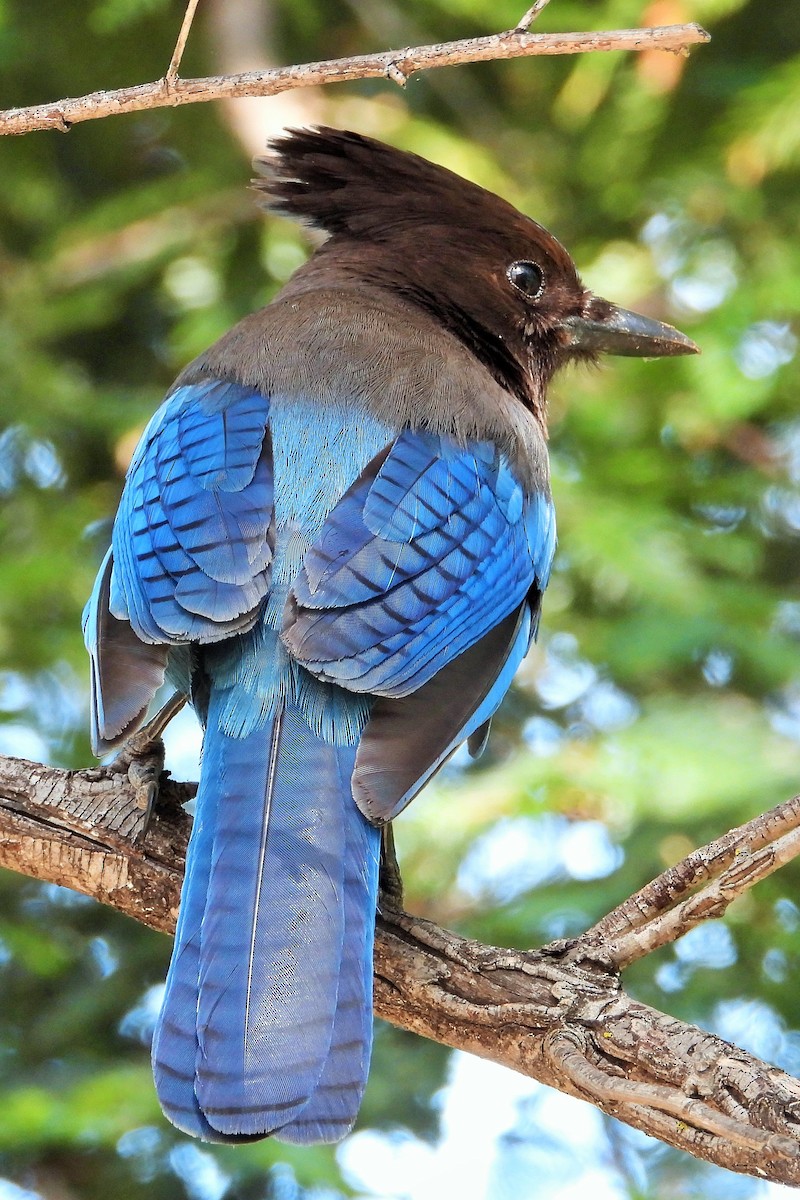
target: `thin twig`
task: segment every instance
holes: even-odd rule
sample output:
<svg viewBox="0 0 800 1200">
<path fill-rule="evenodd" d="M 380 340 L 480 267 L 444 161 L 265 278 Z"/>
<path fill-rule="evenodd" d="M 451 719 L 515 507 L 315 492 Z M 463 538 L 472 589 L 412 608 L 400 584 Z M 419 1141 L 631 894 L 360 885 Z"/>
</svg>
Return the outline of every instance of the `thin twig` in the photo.
<svg viewBox="0 0 800 1200">
<path fill-rule="evenodd" d="M 775 847 L 780 840 L 800 827 L 800 795 L 728 832 L 719 838 L 689 854 L 678 863 L 670 867 L 612 911 L 583 935 L 580 940 L 583 945 L 606 944 L 613 941 L 620 944 L 636 932 L 658 920 L 697 889 L 708 884 L 729 870 L 739 857 L 747 854 L 746 862 L 751 864 L 757 852 L 767 847 Z M 745 874 L 740 891 L 744 891 L 756 881 Z M 788 857 L 792 857 L 799 851 L 795 850 Z"/>
<path fill-rule="evenodd" d="M 642 928 L 633 930 L 606 943 L 605 953 L 620 970 L 662 946 L 671 943 L 706 920 L 719 918 L 736 898 L 800 854 L 800 828 L 795 828 L 754 854 L 749 847 L 742 847 L 742 853 L 719 878 L 703 887 L 695 894 L 682 901 L 667 913 L 655 918 Z"/>
<path fill-rule="evenodd" d="M 514 32 L 519 33 L 526 32 L 549 2 L 549 0 L 537 0 L 527 11 L 518 23 Z"/>
<path fill-rule="evenodd" d="M 188 0 L 187 6 L 174 51 L 164 78 L 171 83 L 178 79 L 178 72 L 195 14 L 199 0 Z"/>
<path fill-rule="evenodd" d="M 539 35 L 512 31 L 483 37 L 334 60 L 200 79 L 166 79 L 112 91 L 100 91 L 78 98 L 0 112 L 0 136 L 50 129 L 66 132 L 78 123 L 111 115 L 245 96 L 266 96 L 293 89 L 370 78 L 386 77 L 389 72 L 407 77 L 414 72 L 453 65 L 541 55 L 557 55 L 604 51 L 638 51 L 658 49 L 675 52 L 710 41 L 709 35 L 696 23 L 643 29 Z"/>
</svg>

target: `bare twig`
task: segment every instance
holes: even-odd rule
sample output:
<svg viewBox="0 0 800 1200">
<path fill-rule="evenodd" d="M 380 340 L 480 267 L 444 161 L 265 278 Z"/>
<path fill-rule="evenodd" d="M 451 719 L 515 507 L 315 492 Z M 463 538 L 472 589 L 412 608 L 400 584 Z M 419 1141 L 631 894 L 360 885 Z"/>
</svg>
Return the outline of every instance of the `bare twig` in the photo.
<svg viewBox="0 0 800 1200">
<path fill-rule="evenodd" d="M 607 944 L 607 951 L 615 965 L 620 969 L 645 956 L 661 946 L 671 943 L 704 921 L 721 917 L 732 902 L 755 884 L 800 854 L 800 829 L 794 829 L 770 845 L 755 853 L 747 853 L 747 847 L 741 847 L 741 856 L 715 880 L 665 914 L 652 920 L 642 929 L 633 931 Z"/>
<path fill-rule="evenodd" d="M 644 29 L 540 35 L 514 31 L 482 37 L 334 60 L 200 79 L 167 78 L 113 91 L 100 91 L 78 98 L 0 112 L 0 135 L 22 134 L 51 128 L 65 133 L 80 122 L 144 110 L 246 96 L 268 96 L 292 89 L 370 78 L 407 76 L 419 71 L 460 64 L 541 55 L 556 55 L 618 50 L 635 51 L 660 49 L 675 52 L 709 41 L 709 36 L 699 25 L 693 23 Z"/>
<path fill-rule="evenodd" d="M 724 901 L 746 879 L 746 886 L 797 851 L 800 801 L 795 799 L 692 854 L 607 917 L 608 938 L 597 937 L 603 921 L 582 938 L 529 952 L 509 951 L 479 944 L 407 914 L 383 908 L 378 923 L 375 959 L 375 1008 L 381 1016 L 403 1028 L 493 1060 L 596 1105 L 600 1110 L 709 1162 L 771 1180 L 800 1186 L 800 1081 L 707 1033 L 630 999 L 622 989 L 613 949 L 634 931 L 678 935 L 683 927 L 676 917 L 668 931 L 663 919 L 706 892 L 689 895 L 692 888 L 715 877 Z M 174 926 L 190 820 L 179 806 L 195 789 L 162 778 L 161 802 L 143 840 L 135 787 L 126 771 L 113 767 L 70 773 L 19 759 L 0 759 L 0 865 L 90 894 L 152 927 L 169 932 Z"/>
<path fill-rule="evenodd" d="M 187 6 L 173 54 L 165 75 L 165 80 L 173 84 L 178 78 L 178 72 L 195 14 L 199 0 L 188 0 Z"/>
<path fill-rule="evenodd" d="M 625 901 L 584 934 L 579 941 L 587 947 L 601 945 L 619 969 L 674 940 L 704 921 L 721 915 L 735 898 L 800 853 L 800 795 L 776 807 L 693 852 Z"/>
<path fill-rule="evenodd" d="M 519 33 L 526 32 L 537 18 L 550 1 L 548 0 L 537 0 L 527 11 L 520 20 L 515 28 L 514 32 Z"/>
</svg>

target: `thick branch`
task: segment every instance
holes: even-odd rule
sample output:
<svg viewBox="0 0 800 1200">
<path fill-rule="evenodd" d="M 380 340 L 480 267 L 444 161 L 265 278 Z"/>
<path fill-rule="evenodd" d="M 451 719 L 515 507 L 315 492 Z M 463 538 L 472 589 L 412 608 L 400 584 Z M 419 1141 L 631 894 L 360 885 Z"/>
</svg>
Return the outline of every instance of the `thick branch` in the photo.
<svg viewBox="0 0 800 1200">
<path fill-rule="evenodd" d="M 100 91 L 78 98 L 0 112 L 0 135 L 21 134 L 51 128 L 65 133 L 77 123 L 116 114 L 244 96 L 266 96 L 292 89 L 377 77 L 390 78 L 403 85 L 414 72 L 454 65 L 540 55 L 555 55 L 614 50 L 636 51 L 657 49 L 683 53 L 691 46 L 709 41 L 709 36 L 697 23 L 645 29 L 540 35 L 515 30 L 495 35 L 341 59 L 203 79 L 181 79 L 169 74 L 159 81 L 111 91 Z"/>
<path fill-rule="evenodd" d="M 763 852 L 783 841 L 800 822 L 800 801 L 794 800 L 691 855 L 607 918 L 606 938 L 602 922 L 582 938 L 529 952 L 511 952 L 473 942 L 404 913 L 385 910 L 379 918 L 375 957 L 375 1012 L 401 1027 L 492 1060 L 580 1098 L 674 1146 L 729 1169 L 800 1186 L 800 1082 L 718 1038 L 630 999 L 622 989 L 613 953 L 632 929 L 644 930 L 685 901 L 690 890 L 704 887 L 736 866 L 738 892 L 761 877 Z M 195 789 L 163 778 L 158 810 L 142 840 L 143 811 L 137 804 L 136 778 L 123 768 L 68 772 L 17 759 L 0 759 L 0 865 L 90 894 L 158 930 L 173 930 L 190 821 L 180 806 Z M 672 936 L 684 931 L 677 921 Z"/>
</svg>

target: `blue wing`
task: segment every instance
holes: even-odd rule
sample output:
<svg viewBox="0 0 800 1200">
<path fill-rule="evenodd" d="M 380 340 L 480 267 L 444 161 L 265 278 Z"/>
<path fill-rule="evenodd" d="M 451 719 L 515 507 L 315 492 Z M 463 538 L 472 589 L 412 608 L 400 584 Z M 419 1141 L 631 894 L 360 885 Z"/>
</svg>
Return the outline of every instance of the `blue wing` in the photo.
<svg viewBox="0 0 800 1200">
<path fill-rule="evenodd" d="M 375 823 L 395 817 L 460 743 L 484 728 L 500 704 L 535 632 L 541 594 L 547 584 L 555 547 L 555 518 L 549 493 L 525 492 L 508 460 L 490 442 L 459 446 L 445 436 L 406 431 L 371 463 L 330 514 L 295 581 L 282 636 L 292 652 L 312 673 L 355 691 L 367 690 L 377 696 L 358 748 L 352 786 L 357 805 Z"/>
<path fill-rule="evenodd" d="M 282 636 L 291 653 L 315 675 L 353 690 L 399 699 L 417 690 L 518 608 L 532 588 L 545 588 L 555 547 L 555 521 L 549 495 L 525 492 L 506 457 L 491 443 L 480 442 L 461 447 L 444 435 L 407 431 L 371 463 L 330 514 L 294 583 Z"/>
<path fill-rule="evenodd" d="M 226 381 L 210 381 L 178 388 L 159 409 L 145 433 L 132 462 L 114 530 L 110 609 L 115 617 L 127 619 L 144 642 L 215 642 L 251 627 L 269 587 L 269 567 L 272 557 L 271 517 L 273 501 L 272 469 L 267 435 L 268 401 L 258 392 Z"/>
<path fill-rule="evenodd" d="M 273 477 L 267 426 L 268 402 L 259 392 L 228 382 L 211 379 L 176 389 L 153 417 L 131 462 L 114 529 L 112 551 L 103 565 L 84 615 L 85 638 L 92 662 L 94 747 L 99 754 L 122 742 L 142 722 L 149 702 L 163 678 L 169 644 L 217 641 L 253 627 L 268 589 L 273 546 Z"/>
</svg>

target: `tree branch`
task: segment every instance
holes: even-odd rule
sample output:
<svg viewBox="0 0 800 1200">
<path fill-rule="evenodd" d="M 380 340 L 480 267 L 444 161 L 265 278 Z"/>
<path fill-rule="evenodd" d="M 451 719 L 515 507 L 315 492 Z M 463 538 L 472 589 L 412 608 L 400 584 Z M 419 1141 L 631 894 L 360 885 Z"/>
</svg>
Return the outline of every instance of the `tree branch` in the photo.
<svg viewBox="0 0 800 1200">
<path fill-rule="evenodd" d="M 516 30 L 488 36 L 320 62 L 200 79 L 183 79 L 170 72 L 183 51 L 180 38 L 166 77 L 154 82 L 111 91 L 100 91 L 78 98 L 0 112 L 0 135 L 22 134 L 51 128 L 66 133 L 77 123 L 125 113 L 244 96 L 266 96 L 292 89 L 369 78 L 389 78 L 403 86 L 413 72 L 454 65 L 540 55 L 555 55 L 617 50 L 636 51 L 659 49 L 684 54 L 690 46 L 710 41 L 708 33 L 694 23 L 645 29 L 538 35 Z M 522 20 L 535 15 L 536 4 Z"/>
<path fill-rule="evenodd" d="M 722 916 L 732 901 L 800 853 L 800 797 L 795 797 L 691 853 L 625 901 L 584 934 L 579 941 L 587 949 L 603 946 L 604 953 L 619 970 L 661 946 L 671 943 L 704 921 Z"/>
<path fill-rule="evenodd" d="M 527 952 L 513 952 L 477 943 L 405 913 L 385 910 L 379 915 L 375 955 L 375 1010 L 380 1016 L 408 1030 L 495 1061 L 598 1106 L 601 1110 L 676 1147 L 729 1169 L 800 1187 L 800 1081 L 710 1034 L 632 1000 L 621 987 L 619 966 L 676 937 L 748 887 L 799 850 L 800 798 L 796 798 L 687 856 L 579 938 Z M 145 814 L 138 801 L 137 775 L 124 764 L 73 773 L 19 759 L 0 759 L 0 866 L 82 891 L 165 933 L 174 928 L 190 820 L 181 807 L 196 788 L 163 777 L 158 808 L 143 838 Z M 699 902 L 701 914 L 686 907 L 691 898 Z"/>
</svg>

